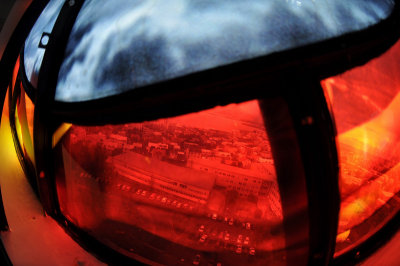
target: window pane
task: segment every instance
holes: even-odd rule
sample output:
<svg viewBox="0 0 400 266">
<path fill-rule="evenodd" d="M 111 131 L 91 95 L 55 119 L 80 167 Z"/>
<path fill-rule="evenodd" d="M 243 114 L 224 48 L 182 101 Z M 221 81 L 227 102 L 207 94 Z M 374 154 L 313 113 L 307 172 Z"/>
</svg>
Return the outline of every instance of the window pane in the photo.
<svg viewBox="0 0 400 266">
<path fill-rule="evenodd" d="M 162 1 L 137 1 L 115 0 L 110 2 L 85 1 L 72 30 L 67 46 L 66 57 L 61 67 L 55 96 L 57 101 L 70 102 L 86 101 L 114 95 L 151 84 L 222 66 L 303 46 L 367 28 L 378 23 L 390 15 L 394 7 L 394 0 L 349 0 L 323 1 L 267 1 L 261 0 L 239 1 L 191 1 L 187 0 L 170 2 Z"/>
<path fill-rule="evenodd" d="M 322 85 L 331 104 L 338 134 L 337 138 L 340 166 L 340 178 L 339 182 L 342 201 L 339 222 L 336 255 L 339 255 L 361 243 L 387 223 L 400 208 L 398 199 L 400 188 L 400 154 L 399 150 L 400 124 L 397 119 L 400 115 L 400 66 L 400 43 L 397 43 L 387 52 L 363 66 L 358 67 L 342 74 L 322 81 Z"/>
<path fill-rule="evenodd" d="M 249 263 L 256 265 L 271 262 L 278 265 L 285 265 L 287 256 L 282 206 L 270 144 L 264 126 L 263 118 L 257 101 L 250 101 L 177 117 L 147 122 L 92 127 L 71 125 L 63 126 L 58 132 L 66 132 L 56 147 L 56 180 L 60 209 L 66 218 L 108 246 L 130 257 L 142 260 L 147 259 L 164 264 L 196 264 L 201 263 L 244 264 Z"/>
</svg>

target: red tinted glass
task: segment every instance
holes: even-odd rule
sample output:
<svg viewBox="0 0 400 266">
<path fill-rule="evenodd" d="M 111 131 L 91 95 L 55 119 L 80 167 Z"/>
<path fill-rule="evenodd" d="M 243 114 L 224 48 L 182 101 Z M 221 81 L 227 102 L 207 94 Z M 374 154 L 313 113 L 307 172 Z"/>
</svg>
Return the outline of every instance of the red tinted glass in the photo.
<svg viewBox="0 0 400 266">
<path fill-rule="evenodd" d="M 388 52 L 362 66 L 358 67 L 342 74 L 325 80 L 321 83 L 331 104 L 333 114 L 338 132 L 337 141 L 340 165 L 340 181 L 341 204 L 336 251 L 337 256 L 361 243 L 378 230 L 399 211 L 400 205 L 398 199 L 400 188 L 400 169 L 399 165 L 400 157 L 400 124 L 398 120 L 400 116 L 400 43 L 396 43 Z"/>
<path fill-rule="evenodd" d="M 146 262 L 153 261 L 164 264 L 190 264 L 209 263 L 214 264 L 263 264 L 286 265 L 287 243 L 283 225 L 283 211 L 274 163 L 261 112 L 257 101 L 250 101 L 177 117 L 148 122 L 94 127 L 65 125 L 55 133 L 65 132 L 59 143 L 54 143 L 58 155 L 56 179 L 60 208 L 66 218 L 108 246 L 130 257 Z"/>
</svg>

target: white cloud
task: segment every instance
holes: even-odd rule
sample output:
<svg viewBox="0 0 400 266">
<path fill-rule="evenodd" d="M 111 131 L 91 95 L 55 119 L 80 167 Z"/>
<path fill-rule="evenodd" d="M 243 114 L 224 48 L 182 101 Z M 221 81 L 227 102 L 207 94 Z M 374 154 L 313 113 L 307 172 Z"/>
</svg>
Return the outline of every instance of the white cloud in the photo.
<svg viewBox="0 0 400 266">
<path fill-rule="evenodd" d="M 60 71 L 59 82 L 56 93 L 56 99 L 60 101 L 79 101 L 99 98 L 149 84 L 226 64 L 256 57 L 318 41 L 369 26 L 389 15 L 394 4 L 392 0 L 375 1 L 371 0 L 339 1 L 328 0 L 276 1 L 253 0 L 249 1 L 202 1 L 178 0 L 174 1 L 160 0 L 135 1 L 121 0 L 105 1 L 101 2 L 90 0 L 85 2 L 72 33 L 66 52 L 67 56 Z"/>
</svg>

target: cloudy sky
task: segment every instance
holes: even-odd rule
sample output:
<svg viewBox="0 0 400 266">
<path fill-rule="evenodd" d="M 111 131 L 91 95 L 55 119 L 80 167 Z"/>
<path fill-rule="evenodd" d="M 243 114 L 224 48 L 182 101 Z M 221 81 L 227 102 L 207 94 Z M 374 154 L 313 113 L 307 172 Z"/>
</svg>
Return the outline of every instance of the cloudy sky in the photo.
<svg viewBox="0 0 400 266">
<path fill-rule="evenodd" d="M 43 32 L 51 33 L 58 15 L 63 5 L 63 1 L 58 0 L 51 0 L 38 19 L 27 38 L 25 42 L 24 59 L 24 63 L 27 77 L 32 84 L 36 87 L 37 85 L 37 80 L 40 69 L 45 51 L 46 50 L 38 47 Z"/>
<path fill-rule="evenodd" d="M 247 1 L 231 0 L 212 1 L 208 0 L 120 0 L 106 1 L 86 0 L 73 28 L 66 51 L 66 56 L 60 71 L 56 95 L 58 101 L 81 101 L 99 98 L 115 94 L 139 87 L 195 72 L 303 45 L 367 27 L 388 16 L 393 8 L 394 4 L 393 0 L 270 0 L 251 0 Z M 25 58 L 30 57 L 26 52 Z"/>
</svg>

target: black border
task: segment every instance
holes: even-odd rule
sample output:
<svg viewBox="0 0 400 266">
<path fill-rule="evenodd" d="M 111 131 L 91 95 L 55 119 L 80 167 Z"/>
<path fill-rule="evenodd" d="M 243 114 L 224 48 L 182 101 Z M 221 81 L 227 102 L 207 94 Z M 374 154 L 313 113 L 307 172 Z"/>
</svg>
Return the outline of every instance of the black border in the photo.
<svg viewBox="0 0 400 266">
<path fill-rule="evenodd" d="M 0 236 L 0 264 L 6 266 L 11 266 L 13 265 L 10 259 L 4 246 L 3 242 Z"/>
<path fill-rule="evenodd" d="M 7 231 L 9 230 L 9 226 L 5 211 L 4 206 L 3 199 L 1 191 L 1 187 L 0 189 L 0 231 Z M 2 245 L 1 241 L 0 240 L 0 245 Z M 0 249 L 1 251 L 1 246 Z M 1 258 L 1 254 L 0 256 Z"/>
</svg>

